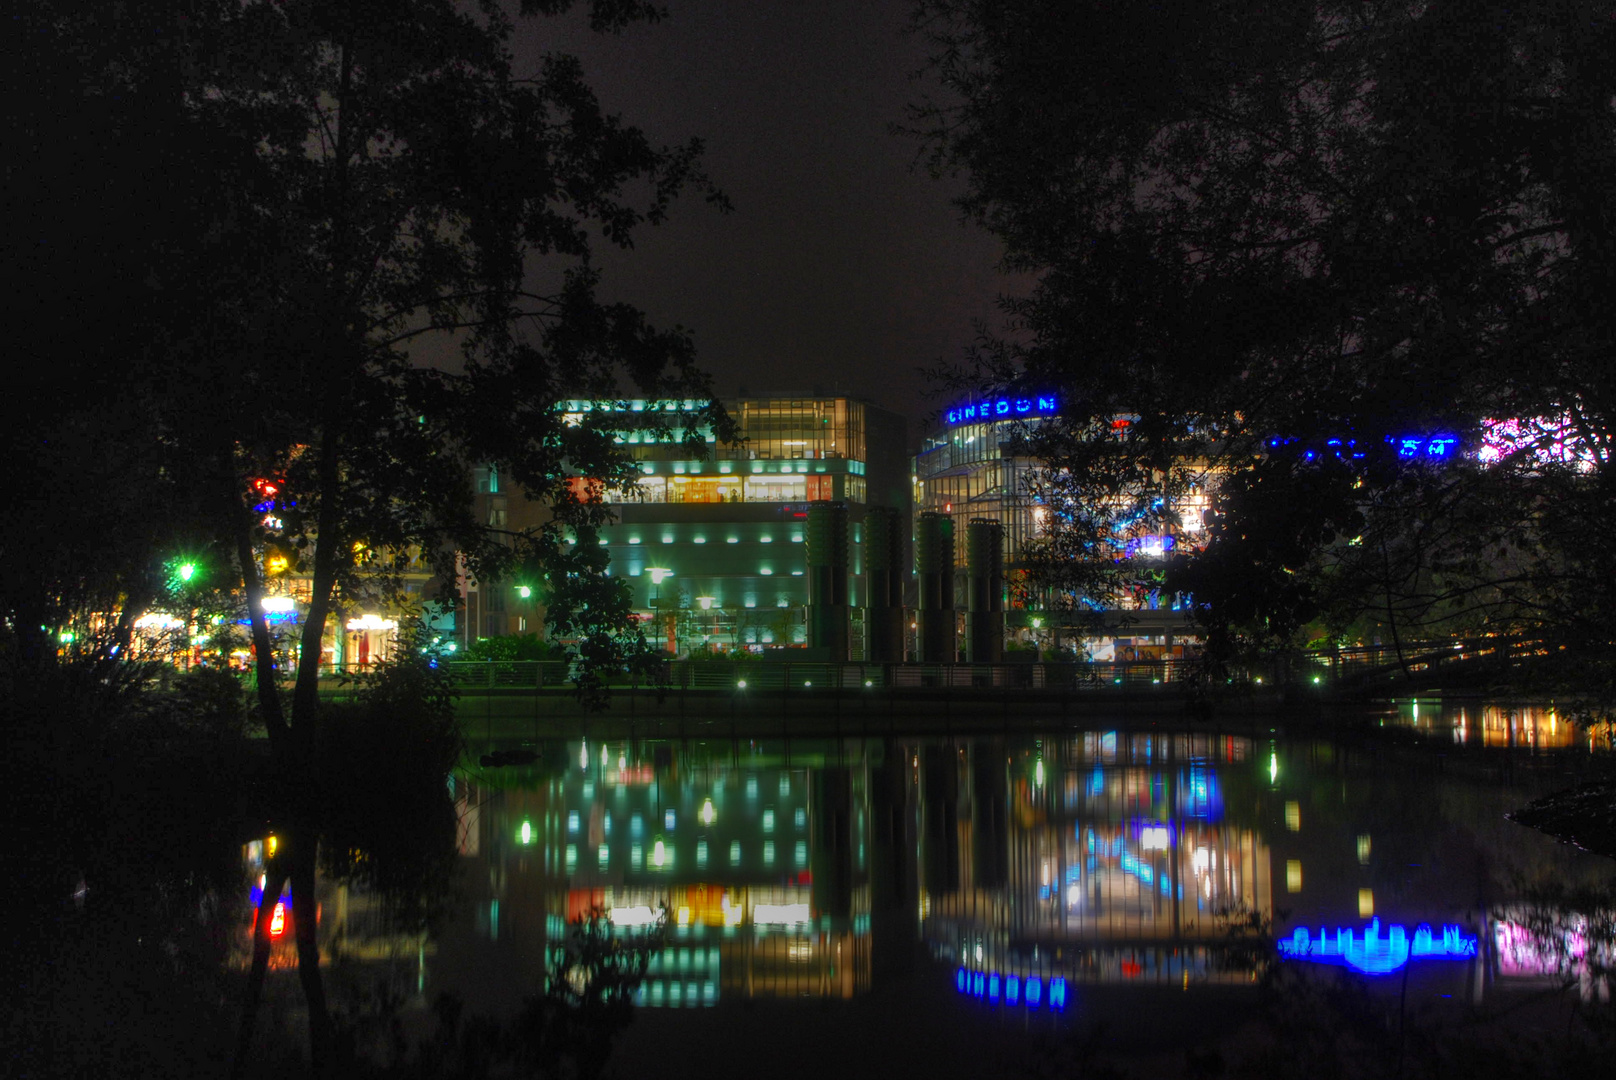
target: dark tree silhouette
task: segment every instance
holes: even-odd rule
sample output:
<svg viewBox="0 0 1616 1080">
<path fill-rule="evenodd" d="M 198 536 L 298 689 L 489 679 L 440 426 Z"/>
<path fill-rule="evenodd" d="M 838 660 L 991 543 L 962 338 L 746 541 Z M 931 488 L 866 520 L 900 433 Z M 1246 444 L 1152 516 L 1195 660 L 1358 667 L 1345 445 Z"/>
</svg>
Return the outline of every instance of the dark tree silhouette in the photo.
<svg viewBox="0 0 1616 1080">
<path fill-rule="evenodd" d="M 48 326 L 30 324 L 27 340 L 45 366 L 62 356 L 60 388 L 107 386 L 24 427 L 24 460 L 47 460 L 55 475 L 84 462 L 89 489 L 124 478 L 157 496 L 152 528 L 87 590 L 72 579 L 118 540 L 90 527 L 43 589 L 10 574 L 7 600 L 33 654 L 48 655 L 63 611 L 83 599 L 138 612 L 166 545 L 193 544 L 202 576 L 243 597 L 257 666 L 257 705 L 277 763 L 281 848 L 269 875 L 287 877 L 317 1069 L 327 1062 L 331 1030 L 320 979 L 314 919 L 322 636 L 346 600 L 387 589 L 407 565 L 429 565 L 451 583 L 458 551 L 473 574 L 492 581 L 519 563 L 551 579 L 565 628 L 585 643 L 576 656 L 582 689 L 598 693 L 600 676 L 645 651 L 622 585 L 609 578 L 589 530 L 607 514 L 597 497 L 580 499 L 568 479 L 581 473 L 610 486 L 634 475 L 618 428 L 654 426 L 699 447 L 698 424 L 731 431 L 696 367 L 689 333 L 652 327 L 634 307 L 597 300 L 593 244 L 630 245 L 637 227 L 659 223 L 682 191 L 724 204 L 701 170 L 699 142 L 665 148 L 601 108 L 574 57 L 553 53 L 520 71 L 509 47 L 516 19 L 567 13 L 573 0 L 460 3 L 438 0 L 136 2 L 110 6 L 40 3 L 11 22 L 30 59 L 18 71 L 33 80 L 12 131 L 42 159 L 19 153 L 6 169 L 22 195 L 14 223 L 45 283 L 71 301 L 110 283 L 107 309 L 55 341 Z M 554 512 L 546 525 L 512 537 L 473 516 L 472 468 L 488 462 Z M 272 554 L 311 580 L 310 600 L 284 673 L 261 606 Z M 661 11 L 636 0 L 592 0 L 584 6 L 594 30 L 613 33 Z M 562 401 L 632 397 L 700 402 L 692 411 L 562 411 Z M 90 515 L 61 513 L 60 522 L 83 528 Z"/>
<path fill-rule="evenodd" d="M 1082 591 L 1094 577 L 1142 576 L 1116 560 L 1118 519 L 1168 533 L 1181 528 L 1175 504 L 1216 477 L 1229 477 L 1208 535 L 1225 554 L 1189 580 L 1206 618 L 1232 635 L 1289 636 L 1297 619 L 1420 634 L 1454 625 L 1553 636 L 1557 644 L 1612 641 L 1608 563 L 1616 409 L 1616 355 L 1609 297 L 1616 282 L 1615 22 L 1608 3 L 1376 2 L 1115 4 L 920 0 L 915 22 L 934 44 L 933 71 L 950 97 L 920 105 L 913 120 L 937 171 L 965 175 L 964 211 L 1005 240 L 1009 267 L 1037 276 L 1030 294 L 1007 305 L 1016 334 L 986 345 L 954 376 L 965 386 L 1062 392 L 1062 419 L 1039 429 L 1031 447 L 1058 467 L 1040 490 L 1054 511 L 1046 570 L 1052 582 Z M 1498 459 L 1485 469 L 1473 455 L 1439 469 L 1410 464 L 1387 439 L 1451 432 L 1472 455 L 1490 433 Z M 1522 420 L 1513 434 L 1488 422 Z"/>
</svg>

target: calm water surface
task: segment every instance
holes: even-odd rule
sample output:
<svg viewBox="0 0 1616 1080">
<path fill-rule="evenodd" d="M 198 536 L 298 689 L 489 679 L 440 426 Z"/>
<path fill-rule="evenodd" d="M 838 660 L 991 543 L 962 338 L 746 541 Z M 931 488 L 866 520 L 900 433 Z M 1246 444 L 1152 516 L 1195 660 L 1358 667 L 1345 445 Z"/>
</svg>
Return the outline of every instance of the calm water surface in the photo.
<svg viewBox="0 0 1616 1080">
<path fill-rule="evenodd" d="M 1091 727 L 1032 736 L 810 740 L 547 742 L 534 765 L 457 774 L 459 899 L 450 922 L 431 938 L 390 937 L 346 889 L 324 898 L 333 978 L 386 970 L 407 999 L 423 1003 L 448 990 L 479 1012 L 506 1013 L 540 984 L 547 949 L 582 912 L 601 907 L 628 933 L 666 907 L 671 929 L 640 993 L 641 1012 L 613 1058 L 619 1075 L 716 1076 L 875 1074 L 996 1075 L 1019 1070 L 1062 1032 L 1100 1030 L 1105 1049 L 1144 1068 L 1235 1034 L 1254 1009 L 1256 972 L 1248 952 L 1231 947 L 1231 922 L 1252 920 L 1283 940 L 1329 941 L 1406 981 L 1414 998 L 1482 1003 L 1540 983 L 1554 962 L 1525 929 L 1524 903 L 1544 882 L 1610 884 L 1613 865 L 1508 822 L 1503 815 L 1587 767 L 1572 728 L 1550 711 L 1401 704 L 1389 725 L 1421 730 L 1423 741 L 1325 738 Z"/>
</svg>

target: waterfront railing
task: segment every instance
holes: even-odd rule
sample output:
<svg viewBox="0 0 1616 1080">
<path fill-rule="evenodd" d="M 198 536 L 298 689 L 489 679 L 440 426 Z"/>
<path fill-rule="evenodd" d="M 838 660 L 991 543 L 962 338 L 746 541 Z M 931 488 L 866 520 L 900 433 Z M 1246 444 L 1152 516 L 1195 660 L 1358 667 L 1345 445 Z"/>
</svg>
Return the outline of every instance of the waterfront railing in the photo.
<svg viewBox="0 0 1616 1080">
<path fill-rule="evenodd" d="M 668 660 L 606 678 L 608 686 L 663 687 L 676 690 L 728 691 L 831 688 L 1080 690 L 1113 687 L 1135 688 L 1180 683 L 1192 675 L 1194 661 L 1176 660 L 1157 661 L 946 664 L 791 661 L 770 659 L 766 661 Z M 574 670 L 564 661 L 458 661 L 443 664 L 453 683 L 463 692 L 570 689 Z M 362 679 L 371 666 L 350 664 L 323 666 L 322 675 L 329 680 Z"/>
</svg>

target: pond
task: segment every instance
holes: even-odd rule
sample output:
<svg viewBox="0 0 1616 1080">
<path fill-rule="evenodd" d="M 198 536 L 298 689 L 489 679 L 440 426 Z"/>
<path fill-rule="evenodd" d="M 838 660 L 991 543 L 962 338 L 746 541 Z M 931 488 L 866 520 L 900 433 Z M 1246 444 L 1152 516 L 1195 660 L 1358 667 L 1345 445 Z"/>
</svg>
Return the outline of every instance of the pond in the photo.
<svg viewBox="0 0 1616 1080">
<path fill-rule="evenodd" d="M 1397 1029 L 1401 1061 L 1409 1022 L 1464 1024 L 1507 1013 L 1537 1031 L 1547 999 L 1563 1010 L 1599 995 L 1587 916 L 1544 900 L 1572 886 L 1609 890 L 1616 865 L 1509 822 L 1504 815 L 1599 763 L 1552 710 L 1403 704 L 1387 712 L 1387 729 L 1333 737 L 1255 728 L 1130 728 L 1095 722 L 1042 734 L 792 740 L 548 741 L 526 765 L 465 770 L 450 781 L 459 823 L 455 904 L 431 935 L 388 932 L 357 889 L 324 887 L 322 945 L 334 987 L 386 982 L 407 1010 L 452 992 L 472 1014 L 507 1015 L 542 983 L 547 956 L 574 920 L 597 908 L 626 936 L 665 916 L 668 925 L 636 996 L 637 1016 L 613 1051 L 614 1072 L 660 1076 L 993 1075 L 1098 1062 L 1144 1077 L 1263 1059 L 1295 1034 L 1271 1023 L 1276 967 L 1353 982 L 1380 1031 Z"/>
</svg>

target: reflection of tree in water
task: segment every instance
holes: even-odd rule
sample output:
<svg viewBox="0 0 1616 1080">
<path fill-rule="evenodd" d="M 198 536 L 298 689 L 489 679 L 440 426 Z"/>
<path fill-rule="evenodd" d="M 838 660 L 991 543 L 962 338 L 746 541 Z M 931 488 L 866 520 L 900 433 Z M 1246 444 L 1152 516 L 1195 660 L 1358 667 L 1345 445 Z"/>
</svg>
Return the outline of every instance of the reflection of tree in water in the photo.
<svg viewBox="0 0 1616 1080">
<path fill-rule="evenodd" d="M 421 932 L 443 910 L 449 897 L 456 838 L 455 815 L 444 783 L 463 752 L 451 688 L 445 674 L 407 641 L 393 659 L 364 680 L 350 701 L 325 704 L 311 776 L 281 776 L 280 788 L 272 793 L 274 847 L 264 862 L 262 897 L 253 919 L 252 950 L 246 994 L 237 1033 L 234 1075 L 245 1073 L 272 954 L 272 914 L 285 886 L 291 887 L 291 933 L 296 945 L 296 966 L 307 1006 L 311 1042 L 329 1047 L 334 1031 L 319 962 L 316 856 L 330 881 L 361 887 L 375 896 L 385 929 Z"/>
<path fill-rule="evenodd" d="M 5 751 L 0 757 L 0 779 L 8 793 L 6 857 L 10 878 L 7 961 L 14 978 L 0 1025 L 9 1065 L 19 1075 L 184 1075 L 222 1072 L 223 1031 L 240 995 L 225 963 L 245 886 L 240 867 L 241 822 L 252 820 L 267 770 L 258 746 L 245 737 L 246 713 L 238 686 L 228 673 L 203 668 L 162 687 L 154 670 L 130 664 L 71 661 L 25 669 L 4 665 Z"/>
<path fill-rule="evenodd" d="M 357 945 L 367 957 L 386 952 L 387 944 L 424 948 L 427 936 L 454 907 L 459 823 L 447 780 L 464 752 L 448 679 L 417 650 L 404 649 L 362 684 L 353 700 L 328 708 L 323 720 L 318 773 L 311 798 L 319 813 L 312 819 L 323 881 L 363 900 L 368 916 L 343 945 Z M 628 938 L 614 935 L 602 912 L 578 922 L 548 960 L 545 985 L 510 1021 L 467 1015 L 457 999 L 442 997 L 434 1004 L 432 1034 L 412 1040 L 406 1032 L 414 1028 L 401 987 L 383 970 L 362 962 L 344 965 L 330 929 L 322 925 L 321 936 L 338 960 L 332 970 L 331 1069 L 342 1075 L 449 1077 L 600 1075 L 616 1036 L 627 1024 L 657 933 Z M 238 1033 L 238 1070 L 246 1071 L 252 1055 L 252 1033 L 272 950 L 267 934 L 255 933 L 248 1005 Z M 270 867 L 298 838 L 290 835 L 266 865 L 266 886 L 257 919 L 264 926 L 276 900 Z"/>
<path fill-rule="evenodd" d="M 273 863 L 308 835 L 318 844 L 322 892 L 346 891 L 353 900 L 347 941 L 337 939 L 338 916 L 327 894 L 320 944 L 331 951 L 332 1032 L 350 1075 L 480 1075 L 480 1060 L 523 1075 L 596 1075 L 623 1024 L 648 955 L 598 922 L 579 928 L 552 966 L 551 990 L 530 1001 L 513 1024 L 466 1017 L 440 1002 L 435 1043 L 397 1046 L 393 1035 L 414 1022 L 369 957 L 345 961 L 341 947 L 368 942 L 419 940 L 452 908 L 458 820 L 445 781 L 462 748 L 447 697 L 430 666 L 395 665 L 327 714 L 319 768 L 303 793 L 313 831 L 303 834 L 270 814 L 279 803 L 262 743 L 246 737 L 246 704 L 233 676 L 207 668 L 174 680 L 169 690 L 132 668 L 119 680 L 92 666 L 66 667 L 15 696 L 3 775 L 16 799 L 8 857 L 26 880 L 10 942 L 20 995 L 0 1024 L 13 1066 L 23 1075 L 224 1076 L 239 1038 L 245 962 L 243 844 L 263 837 L 266 820 L 280 841 Z M 296 1076 L 307 1070 L 306 1051 L 292 1024 L 281 1022 L 248 1043 L 237 1069 L 247 1075 Z M 296 989 L 258 999 L 297 1010 Z M 459 1048 L 452 1070 L 439 1045 L 451 1038 Z M 289 974 L 298 958 L 289 942 L 281 958 Z M 266 887 L 266 922 L 278 894 Z"/>
<path fill-rule="evenodd" d="M 337 1044 L 341 1074 L 354 1077 L 478 1080 L 493 1077 L 575 1077 L 585 1080 L 602 1076 L 616 1038 L 633 1018 L 632 998 L 641 985 L 651 954 L 661 947 L 665 920 L 628 938 L 615 932 L 603 911 L 596 909 L 572 924 L 565 940 L 551 952 L 541 992 L 526 998 L 515 1016 L 507 1020 L 467 1015 L 460 1000 L 444 994 L 434 1002 L 432 1031 L 412 1041 L 405 1033 L 396 999 L 382 1001 L 343 1025 Z"/>
</svg>

